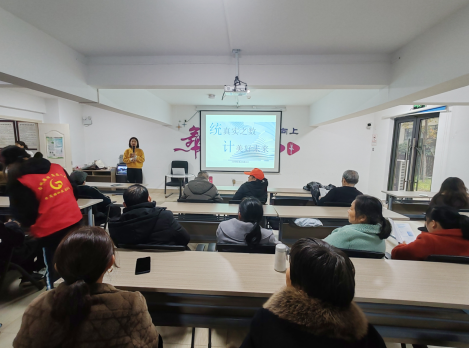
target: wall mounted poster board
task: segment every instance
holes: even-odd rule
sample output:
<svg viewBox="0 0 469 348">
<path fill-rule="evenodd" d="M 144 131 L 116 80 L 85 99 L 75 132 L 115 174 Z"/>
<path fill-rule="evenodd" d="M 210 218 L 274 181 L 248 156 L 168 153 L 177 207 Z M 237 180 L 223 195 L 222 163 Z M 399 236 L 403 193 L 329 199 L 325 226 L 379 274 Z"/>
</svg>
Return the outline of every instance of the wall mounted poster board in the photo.
<svg viewBox="0 0 469 348">
<path fill-rule="evenodd" d="M 4 120 L 0 121 L 0 149 L 10 145 L 15 145 L 16 138 L 15 135 L 15 130 L 14 121 L 2 121 Z"/>
<path fill-rule="evenodd" d="M 62 137 L 46 137 L 47 149 L 47 158 L 52 159 L 63 159 L 64 157 L 64 138 Z"/>
<path fill-rule="evenodd" d="M 17 122 L 18 136 L 18 140 L 25 142 L 30 150 L 37 150 L 39 146 L 39 138 L 38 127 L 37 123 L 25 122 Z"/>
</svg>

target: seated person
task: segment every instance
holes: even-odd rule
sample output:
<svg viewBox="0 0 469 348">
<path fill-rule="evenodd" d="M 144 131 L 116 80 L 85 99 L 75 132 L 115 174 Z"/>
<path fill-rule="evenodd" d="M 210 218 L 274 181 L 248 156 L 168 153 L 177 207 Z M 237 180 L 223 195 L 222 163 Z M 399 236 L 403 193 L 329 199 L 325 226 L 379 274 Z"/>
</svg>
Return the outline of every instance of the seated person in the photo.
<svg viewBox="0 0 469 348">
<path fill-rule="evenodd" d="M 383 217 L 382 210 L 382 204 L 377 198 L 366 195 L 360 195 L 353 201 L 348 213 L 350 224 L 336 229 L 328 236 L 324 240 L 328 243 L 338 248 L 380 252 L 385 252 L 385 241 L 389 236 L 391 232 L 391 226 L 388 220 Z"/>
<path fill-rule="evenodd" d="M 298 240 L 292 247 L 290 257 L 290 266 L 286 272 L 286 287 L 273 294 L 267 302 L 256 313 L 252 321 L 249 333 L 240 348 L 271 348 L 284 347 L 307 348 L 311 347 L 326 348 L 332 347 L 351 348 L 367 347 L 382 348 L 386 347 L 382 338 L 373 326 L 367 322 L 366 316 L 362 311 L 353 301 L 355 290 L 354 267 L 350 259 L 341 251 L 318 239 L 307 238 Z"/>
<path fill-rule="evenodd" d="M 182 245 L 187 246 L 190 240 L 188 232 L 175 220 L 172 212 L 161 207 L 156 207 L 156 202 L 152 202 L 152 200 L 147 189 L 143 185 L 136 184 L 129 187 L 124 193 L 123 198 L 125 208 L 120 218 L 116 219 L 111 219 L 109 223 L 109 230 L 111 237 L 116 244 L 151 244 Z"/>
<path fill-rule="evenodd" d="M 428 232 L 423 232 L 417 236 L 416 240 L 408 244 L 404 243 L 398 245 L 392 251 L 392 259 L 413 260 L 425 260 L 430 255 L 440 255 L 469 256 L 469 217 L 460 214 L 453 208 L 446 206 L 431 207 L 427 210 L 425 224 L 427 228 Z"/>
<path fill-rule="evenodd" d="M 219 194 L 216 186 L 208 181 L 209 175 L 207 171 L 200 171 L 195 179 L 189 182 L 185 187 L 181 197 L 182 199 L 191 200 L 212 200 L 216 202 L 223 202 L 223 200 Z"/>
<path fill-rule="evenodd" d="M 463 209 L 469 209 L 469 202 L 468 191 L 463 181 L 456 177 L 449 177 L 443 182 L 439 191 L 432 199 L 430 203 L 430 207 L 446 205 L 454 208 L 458 210 Z"/>
<path fill-rule="evenodd" d="M 33 273 L 39 271 L 45 267 L 43 259 L 43 252 L 38 239 L 25 235 L 18 222 L 14 221 L 10 221 L 4 224 L 4 223 L 0 221 L 0 259 L 6 261 L 5 257 L 9 257 L 11 252 L 11 262 L 12 262 L 20 266 L 26 271 L 38 279 L 44 278 L 41 274 Z"/>
<path fill-rule="evenodd" d="M 261 244 L 279 243 L 273 234 L 272 230 L 265 229 L 260 226 L 261 221 L 263 218 L 263 206 L 257 198 L 253 197 L 247 197 L 242 200 L 239 206 L 238 218 L 231 219 L 220 223 L 217 230 L 217 243 L 238 244 L 256 245 Z"/>
<path fill-rule="evenodd" d="M 115 264 L 114 246 L 106 231 L 98 227 L 86 226 L 68 234 L 60 243 L 55 254 L 55 267 L 64 281 L 56 289 L 45 292 L 32 301 L 23 315 L 21 327 L 13 343 L 13 347 L 105 347 L 119 347 L 131 345 L 137 347 L 158 347 L 160 338 L 149 313 L 145 299 L 141 293 L 118 290 L 109 284 L 103 283 L 104 276 Z"/>
<path fill-rule="evenodd" d="M 265 177 L 263 171 L 255 167 L 251 172 L 243 172 L 247 175 L 249 175 L 247 182 L 243 183 L 233 197 L 233 200 L 241 200 L 245 197 L 255 197 L 260 200 L 261 204 L 265 204 L 267 200 L 267 193 L 268 181 Z"/>
<path fill-rule="evenodd" d="M 110 198 L 102 193 L 97 188 L 90 186 L 86 185 L 86 179 L 88 175 L 86 172 L 80 171 L 74 171 L 70 176 L 70 181 L 77 185 L 78 197 L 85 197 L 93 199 L 102 199 L 103 202 L 96 204 L 96 208 L 101 215 L 107 216 L 108 206 L 113 203 Z M 121 216 L 121 208 L 118 206 L 110 206 L 109 216 L 110 218 L 117 217 Z M 100 225 L 102 219 L 95 218 L 95 224 Z"/>
<path fill-rule="evenodd" d="M 342 187 L 333 188 L 323 197 L 318 201 L 318 205 L 322 206 L 326 203 L 347 203 L 351 204 L 355 199 L 359 195 L 363 194 L 358 190 L 355 187 L 359 180 L 359 176 L 357 172 L 353 170 L 347 170 L 343 173 L 342 180 Z"/>
</svg>

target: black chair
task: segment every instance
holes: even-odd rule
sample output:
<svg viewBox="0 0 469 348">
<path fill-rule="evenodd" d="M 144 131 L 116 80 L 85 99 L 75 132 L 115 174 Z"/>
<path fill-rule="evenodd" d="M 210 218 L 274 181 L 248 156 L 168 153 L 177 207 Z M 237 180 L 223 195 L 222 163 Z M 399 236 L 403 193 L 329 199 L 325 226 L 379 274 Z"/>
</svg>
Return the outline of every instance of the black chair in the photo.
<svg viewBox="0 0 469 348">
<path fill-rule="evenodd" d="M 347 249 L 343 249 L 339 248 L 349 257 L 357 258 L 378 259 L 382 259 L 385 257 L 385 253 L 383 252 L 366 251 L 362 250 Z"/>
<path fill-rule="evenodd" d="M 454 263 L 459 264 L 469 264 L 469 257 L 463 256 L 440 255 L 439 255 L 429 255 L 425 261 L 436 262 Z"/>
<path fill-rule="evenodd" d="M 174 187 L 178 187 L 183 186 L 188 183 L 188 179 L 187 178 L 185 179 L 171 178 L 171 181 L 167 182 L 165 178 L 165 189 L 164 193 L 166 196 L 166 190 L 167 186 Z M 186 161 L 172 161 L 171 164 L 171 174 L 173 174 L 173 168 L 184 168 L 185 174 L 188 174 L 188 162 Z"/>
<path fill-rule="evenodd" d="M 144 244 L 137 244 L 133 245 L 125 244 L 120 244 L 116 246 L 119 248 L 125 249 L 140 250 L 153 250 L 174 251 L 183 251 L 187 250 L 186 246 L 180 245 L 166 245 Z"/>
<path fill-rule="evenodd" d="M 180 198 L 176 201 L 178 202 L 191 203 L 218 203 L 213 200 L 199 200 L 191 199 L 191 200 Z"/>
<path fill-rule="evenodd" d="M 285 206 L 306 206 L 308 202 L 314 202 L 308 198 L 309 199 L 295 198 L 275 198 L 270 201 L 272 205 Z"/>
<path fill-rule="evenodd" d="M 248 246 L 247 244 L 236 244 L 216 243 L 216 250 L 219 252 L 225 252 L 246 253 L 269 254 L 275 254 L 276 244 L 264 244 L 252 246 Z M 210 251 L 210 244 L 209 249 Z"/>
<path fill-rule="evenodd" d="M 24 280 L 31 282 L 38 290 L 42 290 L 45 285 L 43 281 L 39 281 L 36 279 L 23 268 L 15 263 L 11 262 L 15 245 L 12 245 L 7 248 L 7 246 L 3 246 L 2 254 L 0 256 L 0 291 L 7 274 L 9 270 L 16 270 L 20 272 Z"/>
<path fill-rule="evenodd" d="M 326 202 L 322 205 L 324 206 L 335 207 L 351 207 L 351 203 L 341 202 Z"/>
</svg>

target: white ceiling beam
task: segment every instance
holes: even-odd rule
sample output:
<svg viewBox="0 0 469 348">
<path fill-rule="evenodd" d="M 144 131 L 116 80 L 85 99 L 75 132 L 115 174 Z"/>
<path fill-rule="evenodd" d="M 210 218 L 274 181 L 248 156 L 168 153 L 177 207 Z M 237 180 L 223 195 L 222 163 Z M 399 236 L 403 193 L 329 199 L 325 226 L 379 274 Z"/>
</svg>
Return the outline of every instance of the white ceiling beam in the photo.
<svg viewBox="0 0 469 348">
<path fill-rule="evenodd" d="M 469 85 L 469 45 L 465 44 L 469 36 L 469 6 L 467 6 L 449 17 L 416 38 L 394 54 L 391 65 L 392 75 L 389 86 L 369 95 L 363 91 L 360 105 L 354 103 L 348 108 L 338 108 L 336 104 L 349 97 L 353 100 L 352 92 L 344 93 L 336 91 L 328 95 L 311 106 L 310 119 L 310 125 L 315 126 L 336 121 L 368 114 L 403 104 L 411 104 L 416 100 L 421 100 L 425 98 Z M 330 114 L 328 110 L 336 110 Z M 434 101 L 431 103 L 440 104 Z"/>
</svg>

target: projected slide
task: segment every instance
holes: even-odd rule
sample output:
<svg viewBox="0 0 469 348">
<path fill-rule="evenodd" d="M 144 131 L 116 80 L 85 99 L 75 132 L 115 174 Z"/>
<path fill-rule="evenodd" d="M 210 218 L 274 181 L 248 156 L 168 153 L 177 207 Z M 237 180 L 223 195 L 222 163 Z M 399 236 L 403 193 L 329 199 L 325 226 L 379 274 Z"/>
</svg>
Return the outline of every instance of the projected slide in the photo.
<svg viewBox="0 0 469 348">
<path fill-rule="evenodd" d="M 232 171 L 249 170 L 253 168 L 260 168 L 267 171 L 278 171 L 279 165 L 280 115 L 276 113 L 258 113 L 220 114 L 207 112 L 202 119 L 202 153 L 201 160 L 203 169 L 212 170 Z"/>
</svg>

